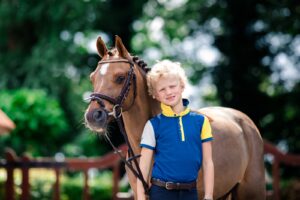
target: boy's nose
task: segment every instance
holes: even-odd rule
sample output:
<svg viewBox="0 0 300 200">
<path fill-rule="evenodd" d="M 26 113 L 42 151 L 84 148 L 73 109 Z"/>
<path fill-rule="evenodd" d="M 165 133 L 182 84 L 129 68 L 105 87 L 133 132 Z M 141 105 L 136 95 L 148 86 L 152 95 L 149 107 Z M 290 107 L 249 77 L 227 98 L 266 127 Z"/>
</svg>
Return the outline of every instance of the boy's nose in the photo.
<svg viewBox="0 0 300 200">
<path fill-rule="evenodd" d="M 167 95 L 171 93 L 171 89 L 168 88 L 167 87 L 166 92 Z"/>
</svg>

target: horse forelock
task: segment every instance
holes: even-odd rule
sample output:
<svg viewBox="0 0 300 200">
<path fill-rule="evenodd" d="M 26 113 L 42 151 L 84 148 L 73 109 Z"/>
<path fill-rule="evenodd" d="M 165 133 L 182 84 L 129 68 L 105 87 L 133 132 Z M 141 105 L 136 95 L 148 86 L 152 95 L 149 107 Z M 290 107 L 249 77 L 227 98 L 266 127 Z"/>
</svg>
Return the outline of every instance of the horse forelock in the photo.
<svg viewBox="0 0 300 200">
<path fill-rule="evenodd" d="M 116 48 L 112 48 L 112 50 L 111 48 L 103 58 L 102 61 L 104 58 L 108 60 L 110 59 L 119 57 L 119 54 L 117 49 Z"/>
</svg>

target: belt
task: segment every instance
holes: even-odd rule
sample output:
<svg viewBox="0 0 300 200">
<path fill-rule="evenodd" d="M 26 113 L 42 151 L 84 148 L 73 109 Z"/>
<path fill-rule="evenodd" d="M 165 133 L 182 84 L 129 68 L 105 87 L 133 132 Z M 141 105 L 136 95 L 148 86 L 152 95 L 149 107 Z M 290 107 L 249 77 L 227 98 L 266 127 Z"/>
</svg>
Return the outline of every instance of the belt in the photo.
<svg viewBox="0 0 300 200">
<path fill-rule="evenodd" d="M 162 181 L 161 180 L 152 178 L 151 181 L 152 184 L 158 186 L 165 188 L 168 190 L 190 190 L 196 187 L 197 183 L 195 180 L 195 182 L 185 183 L 166 182 Z"/>
</svg>

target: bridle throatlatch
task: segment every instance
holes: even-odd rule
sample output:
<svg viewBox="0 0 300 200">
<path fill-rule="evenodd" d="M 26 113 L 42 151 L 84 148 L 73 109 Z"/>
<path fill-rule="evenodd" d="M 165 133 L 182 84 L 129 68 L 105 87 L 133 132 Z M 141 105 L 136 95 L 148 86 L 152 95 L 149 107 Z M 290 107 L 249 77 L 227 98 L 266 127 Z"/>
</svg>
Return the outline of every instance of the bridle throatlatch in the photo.
<svg viewBox="0 0 300 200">
<path fill-rule="evenodd" d="M 120 150 L 113 144 L 107 134 L 104 135 L 114 150 L 115 153 L 119 155 L 120 158 L 138 179 L 140 179 L 143 185 L 145 193 L 148 194 L 149 190 L 149 187 L 143 176 L 138 163 L 137 159 L 141 156 L 140 154 L 136 155 L 135 154 L 129 141 L 128 136 L 126 132 L 122 115 L 123 110 L 122 109 L 123 104 L 125 100 L 129 93 L 131 84 L 133 83 L 133 94 L 134 96 L 131 104 L 129 108 L 133 105 L 136 97 L 136 76 L 134 72 L 134 62 L 124 59 L 118 59 L 114 60 L 109 60 L 101 61 L 97 64 L 114 63 L 128 63 L 130 66 L 127 77 L 124 84 L 122 89 L 118 97 L 116 98 L 111 97 L 104 94 L 98 93 L 92 93 L 88 99 L 88 100 L 92 101 L 96 101 L 100 106 L 108 115 L 112 115 L 116 120 L 119 128 L 123 136 L 128 147 L 128 160 L 122 155 Z M 113 110 L 110 112 L 106 110 L 104 105 L 103 100 L 110 102 L 113 106 Z"/>
</svg>

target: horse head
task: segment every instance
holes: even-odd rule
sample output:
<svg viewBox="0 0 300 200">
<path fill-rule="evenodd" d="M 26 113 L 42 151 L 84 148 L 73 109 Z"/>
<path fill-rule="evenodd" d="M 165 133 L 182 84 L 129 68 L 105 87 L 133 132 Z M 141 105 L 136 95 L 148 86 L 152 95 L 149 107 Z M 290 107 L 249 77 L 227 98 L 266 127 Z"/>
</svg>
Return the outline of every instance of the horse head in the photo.
<svg viewBox="0 0 300 200">
<path fill-rule="evenodd" d="M 122 113 L 130 109 L 135 101 L 137 90 L 137 76 L 138 72 L 136 65 L 143 69 L 145 69 L 146 64 L 136 57 L 132 57 L 124 46 L 120 37 L 116 36 L 115 39 L 115 47 L 109 51 L 100 36 L 98 38 L 96 43 L 98 54 L 102 58 L 98 63 L 97 68 L 89 75 L 93 86 L 93 93 L 89 96 L 90 103 L 85 113 L 85 122 L 87 127 L 94 131 L 101 133 L 105 131 L 107 125 L 112 119 L 121 117 Z"/>
</svg>

